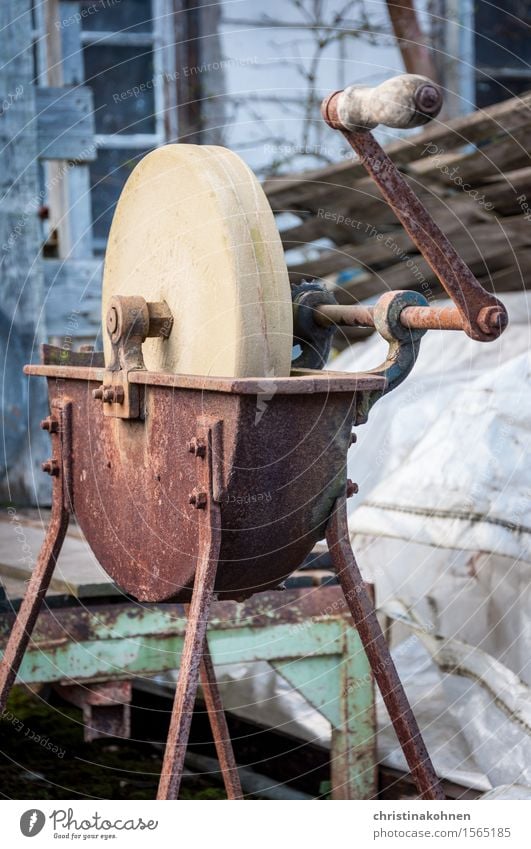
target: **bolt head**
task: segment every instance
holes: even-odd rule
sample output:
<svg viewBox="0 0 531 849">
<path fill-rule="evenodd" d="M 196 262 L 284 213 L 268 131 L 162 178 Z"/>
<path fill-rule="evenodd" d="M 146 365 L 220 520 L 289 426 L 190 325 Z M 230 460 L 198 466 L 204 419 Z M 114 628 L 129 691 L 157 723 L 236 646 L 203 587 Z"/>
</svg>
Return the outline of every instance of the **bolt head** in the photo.
<svg viewBox="0 0 531 849">
<path fill-rule="evenodd" d="M 418 88 L 414 96 L 416 107 L 423 113 L 427 115 L 435 115 L 439 112 L 442 105 L 442 97 L 441 93 L 437 87 L 430 83 L 425 83 Z"/>
<path fill-rule="evenodd" d="M 114 334 L 118 326 L 118 316 L 116 308 L 113 306 L 108 310 L 106 323 L 109 334 Z"/>
<path fill-rule="evenodd" d="M 40 424 L 41 428 L 51 433 L 56 433 L 59 429 L 59 422 L 51 416 L 49 416 L 42 420 Z"/>
<path fill-rule="evenodd" d="M 207 503 L 207 493 L 196 489 L 194 489 L 189 497 L 189 503 L 193 505 L 197 509 L 201 509 L 205 507 Z"/>
<path fill-rule="evenodd" d="M 350 437 L 350 442 L 349 444 L 350 446 L 356 443 L 357 441 L 357 435 L 355 432 L 351 432 Z"/>
<path fill-rule="evenodd" d="M 54 458 L 51 458 L 41 464 L 42 471 L 52 476 L 59 476 L 59 465 Z"/>
<path fill-rule="evenodd" d="M 504 307 L 500 305 L 493 305 L 491 306 L 482 308 L 479 312 L 477 318 L 477 322 L 481 330 L 485 333 L 489 335 L 497 336 L 504 331 L 508 323 L 508 318 L 507 313 Z"/>
<path fill-rule="evenodd" d="M 205 457 L 206 453 L 206 445 L 204 441 L 195 437 L 194 437 L 187 443 L 188 451 L 198 457 Z"/>
<path fill-rule="evenodd" d="M 346 494 L 348 499 L 359 492 L 359 488 L 358 484 L 349 479 L 347 481 Z"/>
<path fill-rule="evenodd" d="M 103 398 L 103 391 L 104 391 L 102 387 L 93 390 L 92 393 L 93 398 L 97 400 L 102 400 Z"/>
</svg>

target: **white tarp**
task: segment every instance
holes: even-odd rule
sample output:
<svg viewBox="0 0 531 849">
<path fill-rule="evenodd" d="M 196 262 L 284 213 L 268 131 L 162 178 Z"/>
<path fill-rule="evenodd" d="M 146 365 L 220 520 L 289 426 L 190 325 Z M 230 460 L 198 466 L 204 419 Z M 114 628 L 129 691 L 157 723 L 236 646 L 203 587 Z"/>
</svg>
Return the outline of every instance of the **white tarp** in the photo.
<svg viewBox="0 0 531 849">
<path fill-rule="evenodd" d="M 366 425 L 359 428 L 357 445 L 350 452 L 349 473 L 360 485 L 360 494 L 350 502 L 352 532 L 380 536 L 391 536 L 446 548 L 493 552 L 531 561 L 531 477 L 526 459 L 531 452 L 531 368 L 529 311 L 531 302 L 526 293 L 505 295 L 511 322 L 505 333 L 496 342 L 485 344 L 472 341 L 462 333 L 430 331 L 422 340 L 419 359 L 405 383 L 376 404 Z M 375 335 L 365 343 L 349 349 L 333 361 L 333 369 L 352 371 L 375 367 L 385 352 L 385 343 Z"/>
<path fill-rule="evenodd" d="M 431 332 L 422 340 L 419 361 L 405 384 L 377 403 L 349 456 L 349 476 L 360 483 L 360 494 L 352 500 L 349 522 L 353 544 L 363 571 L 375 582 L 379 605 L 395 597 L 413 607 L 429 631 L 477 645 L 501 661 L 526 682 L 531 685 L 531 667 L 527 658 L 531 635 L 531 469 L 531 408 L 529 296 L 525 293 L 505 295 L 511 323 L 500 339 L 487 345 L 470 341 L 463 333 Z M 335 367 L 353 370 L 373 366 L 382 340 L 373 337 L 361 346 L 350 349 L 334 362 Z"/>
</svg>

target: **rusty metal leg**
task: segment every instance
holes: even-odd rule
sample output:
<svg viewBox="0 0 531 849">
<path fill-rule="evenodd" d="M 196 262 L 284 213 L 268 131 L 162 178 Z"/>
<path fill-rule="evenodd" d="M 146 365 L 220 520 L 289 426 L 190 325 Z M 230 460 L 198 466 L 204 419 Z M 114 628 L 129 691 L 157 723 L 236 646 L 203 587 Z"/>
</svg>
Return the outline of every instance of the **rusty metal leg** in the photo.
<svg viewBox="0 0 531 849">
<path fill-rule="evenodd" d="M 217 754 L 223 777 L 228 799 L 242 799 L 243 795 L 232 746 L 221 697 L 216 679 L 214 667 L 208 647 L 207 639 L 205 637 L 200 673 L 202 687 Z"/>
<path fill-rule="evenodd" d="M 47 421 L 53 422 L 52 438 L 53 456 L 43 467 L 47 467 L 53 475 L 53 489 L 51 518 L 38 558 L 8 640 L 0 665 L 0 712 L 4 711 L 10 690 L 14 682 L 34 627 L 43 600 L 49 585 L 65 536 L 69 521 L 66 493 L 70 488 L 65 479 L 68 467 L 64 461 L 70 441 L 71 408 L 67 402 L 60 406 L 57 419 L 52 415 Z"/>
<path fill-rule="evenodd" d="M 374 675 L 421 798 L 430 799 L 441 799 L 445 798 L 395 666 L 376 615 L 374 606 L 367 591 L 350 545 L 345 497 L 337 499 L 327 527 L 326 536 L 329 548 L 345 598 L 369 660 Z"/>
<path fill-rule="evenodd" d="M 189 618 L 180 663 L 179 674 L 157 796 L 159 800 L 176 799 L 178 795 L 199 679 L 199 672 L 205 639 L 208 617 L 213 594 L 221 540 L 220 507 L 214 500 L 212 485 L 212 431 L 211 427 L 200 421 L 197 430 L 196 444 L 200 448 L 196 452 L 198 467 L 199 496 L 195 497 L 199 529 L 199 552 L 189 613 Z"/>
</svg>

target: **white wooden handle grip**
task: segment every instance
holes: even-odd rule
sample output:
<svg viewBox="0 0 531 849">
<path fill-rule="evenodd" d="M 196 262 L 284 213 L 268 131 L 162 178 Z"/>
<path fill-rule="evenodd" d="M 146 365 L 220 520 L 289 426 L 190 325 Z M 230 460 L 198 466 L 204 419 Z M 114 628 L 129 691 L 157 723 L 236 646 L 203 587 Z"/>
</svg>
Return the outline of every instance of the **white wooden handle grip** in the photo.
<svg viewBox="0 0 531 849">
<path fill-rule="evenodd" d="M 352 131 L 363 129 L 372 129 L 379 125 L 395 128 L 411 128 L 425 123 L 437 115 L 441 108 L 443 100 L 439 87 L 429 79 L 419 75 L 407 74 L 395 77 L 375 87 L 353 85 L 335 94 L 337 123 L 344 129 Z"/>
</svg>

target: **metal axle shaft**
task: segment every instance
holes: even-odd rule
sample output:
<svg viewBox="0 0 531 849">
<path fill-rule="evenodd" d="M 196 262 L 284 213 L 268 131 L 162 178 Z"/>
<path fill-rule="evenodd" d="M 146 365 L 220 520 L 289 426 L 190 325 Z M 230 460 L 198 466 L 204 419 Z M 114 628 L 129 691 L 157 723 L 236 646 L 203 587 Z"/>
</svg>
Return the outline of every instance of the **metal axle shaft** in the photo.
<svg viewBox="0 0 531 849">
<path fill-rule="evenodd" d="M 464 321 L 458 309 L 454 307 L 442 307 L 436 308 L 421 306 L 410 306 L 404 308 L 400 314 L 400 321 L 403 326 L 412 329 L 465 330 Z M 332 326 L 375 327 L 373 307 L 354 305 L 322 305 L 315 308 L 315 322 L 324 327 Z"/>
</svg>

